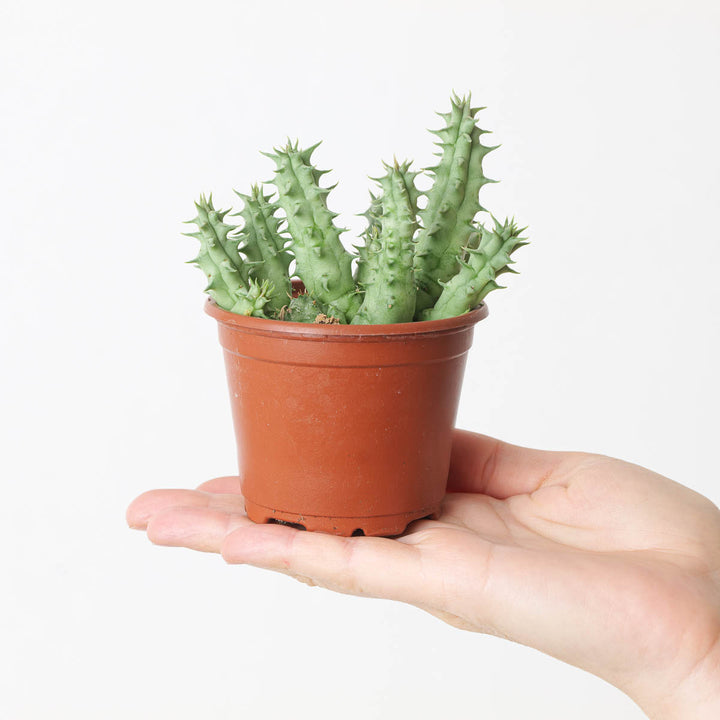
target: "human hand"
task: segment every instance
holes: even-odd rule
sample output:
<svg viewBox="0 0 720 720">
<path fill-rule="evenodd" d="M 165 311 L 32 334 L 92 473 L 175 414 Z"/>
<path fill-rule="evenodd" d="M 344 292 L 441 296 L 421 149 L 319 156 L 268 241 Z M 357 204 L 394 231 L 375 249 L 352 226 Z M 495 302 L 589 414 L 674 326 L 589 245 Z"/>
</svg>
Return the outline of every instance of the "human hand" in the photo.
<svg viewBox="0 0 720 720">
<path fill-rule="evenodd" d="M 496 635 L 525 644 L 604 678 L 631 696 L 652 719 L 720 718 L 720 511 L 708 499 L 647 469 L 603 456 L 530 450 L 464 431 L 456 431 L 447 494 L 437 519 L 416 521 L 399 539 L 337 536 L 299 531 L 285 525 L 256 525 L 245 516 L 239 477 L 216 478 L 193 490 L 154 490 L 140 496 L 128 507 L 129 526 L 145 530 L 154 543 L 218 553 L 230 564 L 245 563 L 289 574 L 307 583 L 350 594 L 393 599 L 416 605 L 456 627 Z"/>
</svg>

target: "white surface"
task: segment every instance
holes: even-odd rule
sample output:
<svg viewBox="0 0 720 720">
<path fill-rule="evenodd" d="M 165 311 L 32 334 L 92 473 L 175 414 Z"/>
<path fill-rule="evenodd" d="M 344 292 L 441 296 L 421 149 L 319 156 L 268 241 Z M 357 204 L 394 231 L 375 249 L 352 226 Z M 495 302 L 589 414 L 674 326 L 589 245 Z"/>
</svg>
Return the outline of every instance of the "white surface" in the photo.
<svg viewBox="0 0 720 720">
<path fill-rule="evenodd" d="M 600 680 L 523 647 L 450 629 L 411 607 L 339 596 L 251 568 L 226 566 L 217 558 L 155 547 L 124 527 L 124 506 L 139 492 L 155 486 L 189 486 L 234 469 L 234 448 L 215 324 L 202 313 L 201 273 L 183 264 L 195 251 L 195 241 L 178 237 L 198 192 L 214 190 L 220 205 L 232 202 L 232 190 L 270 176 L 271 164 L 257 153 L 292 136 L 307 144 L 324 138 L 316 159 L 341 181 L 330 202 L 357 231 L 371 175 L 394 153 L 429 164 L 434 110 L 446 110 L 449 89 L 470 90 L 501 149 L 487 158 L 487 172 L 503 181 L 482 191 L 485 206 L 529 224 L 533 244 L 516 255 L 521 274 L 490 298 L 491 317 L 477 329 L 458 424 L 532 446 L 596 450 L 647 465 L 720 501 L 717 479 L 720 245 L 718 241 L 720 13 L 716 2 L 444 2 L 95 3 L 5 2 L 0 8 L 2 260 L 2 454 L 4 489 L 0 512 L 4 589 L 0 598 L 0 718 L 390 718 L 641 718 L 633 703 Z"/>
</svg>

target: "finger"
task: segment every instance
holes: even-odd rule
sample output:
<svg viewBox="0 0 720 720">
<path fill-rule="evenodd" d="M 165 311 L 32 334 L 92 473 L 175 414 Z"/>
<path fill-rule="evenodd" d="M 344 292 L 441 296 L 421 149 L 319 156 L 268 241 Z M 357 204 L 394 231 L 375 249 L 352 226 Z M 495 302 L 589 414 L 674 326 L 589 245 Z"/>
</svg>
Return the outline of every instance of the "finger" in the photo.
<svg viewBox="0 0 720 720">
<path fill-rule="evenodd" d="M 381 597 L 412 603 L 426 602 L 438 592 L 439 578 L 425 574 L 420 553 L 416 547 L 385 538 L 373 537 L 340 537 L 322 533 L 299 531 L 283 525 L 255 525 L 241 527 L 228 534 L 222 545 L 222 556 L 230 564 L 243 563 L 307 578 L 316 584 L 338 592 L 362 596 Z"/>
<path fill-rule="evenodd" d="M 193 490 L 179 489 L 162 489 L 158 490 L 152 490 L 142 494 L 131 503 L 126 512 L 126 519 L 130 527 L 134 529 L 146 529 L 149 519 L 155 514 L 169 508 L 176 507 L 187 507 L 210 508 L 232 512 L 244 513 L 244 502 L 243 497 L 235 494 L 227 494 L 221 495 Z"/>
<path fill-rule="evenodd" d="M 487 436 L 458 429 L 454 433 L 448 483 L 448 492 L 484 493 L 500 500 L 514 495 L 533 492 L 543 485 L 559 484 L 563 481 L 559 470 L 561 463 L 578 454 L 529 449 L 507 443 Z"/>
<path fill-rule="evenodd" d="M 237 476 L 223 476 L 205 482 L 198 486 L 197 490 L 214 493 L 233 494 L 241 494 L 241 479 Z"/>
<path fill-rule="evenodd" d="M 183 547 L 198 551 L 219 553 L 224 539 L 228 534 L 240 527 L 253 524 L 245 514 L 197 507 L 173 507 L 161 511 L 153 515 L 147 523 L 147 537 L 155 544 L 166 546 Z"/>
</svg>

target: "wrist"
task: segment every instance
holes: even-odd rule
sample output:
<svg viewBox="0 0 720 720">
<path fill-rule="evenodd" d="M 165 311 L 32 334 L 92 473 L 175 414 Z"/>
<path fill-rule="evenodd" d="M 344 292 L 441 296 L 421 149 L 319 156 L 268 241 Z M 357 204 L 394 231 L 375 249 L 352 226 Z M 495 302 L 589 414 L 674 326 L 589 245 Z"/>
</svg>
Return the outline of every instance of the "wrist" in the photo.
<svg viewBox="0 0 720 720">
<path fill-rule="evenodd" d="M 651 720 L 717 720 L 720 716 L 720 636 L 712 647 L 679 682 L 657 682 L 650 688 L 630 695 L 646 713 Z"/>
</svg>

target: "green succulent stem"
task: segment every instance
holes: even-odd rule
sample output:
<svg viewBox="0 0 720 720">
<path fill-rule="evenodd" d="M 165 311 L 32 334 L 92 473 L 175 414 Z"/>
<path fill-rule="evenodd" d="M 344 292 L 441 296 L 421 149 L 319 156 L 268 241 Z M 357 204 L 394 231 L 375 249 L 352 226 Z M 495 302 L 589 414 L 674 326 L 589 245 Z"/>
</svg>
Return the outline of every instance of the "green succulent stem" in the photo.
<svg viewBox="0 0 720 720">
<path fill-rule="evenodd" d="M 330 211 L 327 205 L 327 197 L 331 189 L 320 187 L 319 180 L 326 171 L 319 171 L 311 162 L 311 156 L 317 145 L 304 149 L 289 143 L 284 147 L 267 154 L 277 163 L 273 182 L 278 191 L 278 203 L 285 213 L 292 242 L 291 247 L 297 261 L 296 271 L 310 294 L 328 306 L 334 315 L 346 320 L 352 319 L 360 303 L 351 268 L 352 256 L 343 246 L 340 240 L 341 229 L 336 226 L 334 221 L 337 214 Z"/>
<path fill-rule="evenodd" d="M 413 236 L 417 228 L 416 202 L 417 198 L 414 183 L 415 173 L 408 172 L 409 164 L 398 165 L 397 160 L 393 166 L 386 165 L 387 174 L 378 180 L 382 190 L 382 213 L 381 227 L 377 240 L 377 248 L 367 255 L 370 269 L 364 285 L 364 298 L 361 306 L 352 321 L 353 324 L 380 324 L 412 321 L 415 312 L 416 290 L 413 267 Z"/>
<path fill-rule="evenodd" d="M 279 232 L 281 220 L 274 215 L 280 209 L 276 202 L 270 202 L 270 196 L 265 196 L 260 186 L 254 184 L 249 195 L 235 192 L 243 200 L 244 207 L 237 215 L 242 217 L 244 224 L 237 237 L 240 242 L 239 248 L 251 262 L 249 272 L 250 276 L 260 282 L 267 280 L 272 285 L 273 291 L 268 297 L 267 307 L 270 312 L 277 312 L 286 304 L 292 293 L 291 281 L 288 270 L 293 256 L 284 248 L 290 239 Z"/>
<path fill-rule="evenodd" d="M 513 262 L 510 257 L 513 252 L 527 243 L 520 235 L 524 229 L 519 229 L 514 222 L 506 220 L 502 226 L 494 219 L 494 227 L 491 231 L 481 227 L 478 247 L 468 249 L 466 260 L 460 261 L 460 269 L 443 287 L 442 293 L 433 307 L 424 310 L 421 315 L 421 320 L 435 320 L 453 317 L 463 314 L 476 307 L 490 291 L 501 288 L 496 281 L 497 277 L 506 272 L 515 272 L 509 267 Z"/>
<path fill-rule="evenodd" d="M 199 266 L 209 281 L 204 291 L 223 309 L 243 314 L 264 316 L 263 309 L 267 301 L 266 297 L 271 288 L 269 284 L 257 285 L 249 276 L 250 266 L 241 256 L 238 250 L 238 241 L 231 236 L 238 228 L 223 221 L 229 210 L 218 210 L 213 205 L 212 196 L 202 196 L 195 204 L 197 216 L 188 222 L 198 225 L 198 231 L 184 234 L 200 241 L 200 249 L 196 258 L 188 262 Z"/>
<path fill-rule="evenodd" d="M 243 288 L 238 294 L 236 301 L 233 306 L 229 308 L 231 312 L 246 316 L 263 317 L 268 318 L 265 309 L 274 293 L 274 289 L 272 283 L 268 280 L 258 281 L 250 277 L 247 288 Z"/>
<path fill-rule="evenodd" d="M 427 169 L 434 178 L 433 186 L 427 193 L 427 206 L 419 212 L 422 228 L 418 234 L 414 259 L 415 273 L 419 288 L 416 313 L 418 317 L 437 300 L 442 291 L 442 283 L 447 281 L 458 271 L 458 260 L 473 230 L 473 219 L 482 208 L 477 197 L 482 186 L 493 181 L 485 177 L 482 166 L 483 158 L 495 148 L 483 145 L 480 138 L 487 132 L 478 127 L 475 116 L 480 109 L 471 107 L 470 97 L 462 98 L 454 96 L 451 103 L 451 112 L 440 114 L 446 124 L 442 129 L 432 132 L 439 138 L 440 160 L 438 164 Z"/>
<path fill-rule="evenodd" d="M 379 244 L 378 240 L 381 227 L 382 205 L 381 197 L 370 192 L 371 202 L 369 207 L 363 215 L 367 221 L 367 226 L 361 236 L 364 243 L 355 247 L 358 254 L 358 261 L 355 273 L 355 282 L 362 288 L 369 282 L 372 271 L 370 256 L 379 250 Z"/>
</svg>

